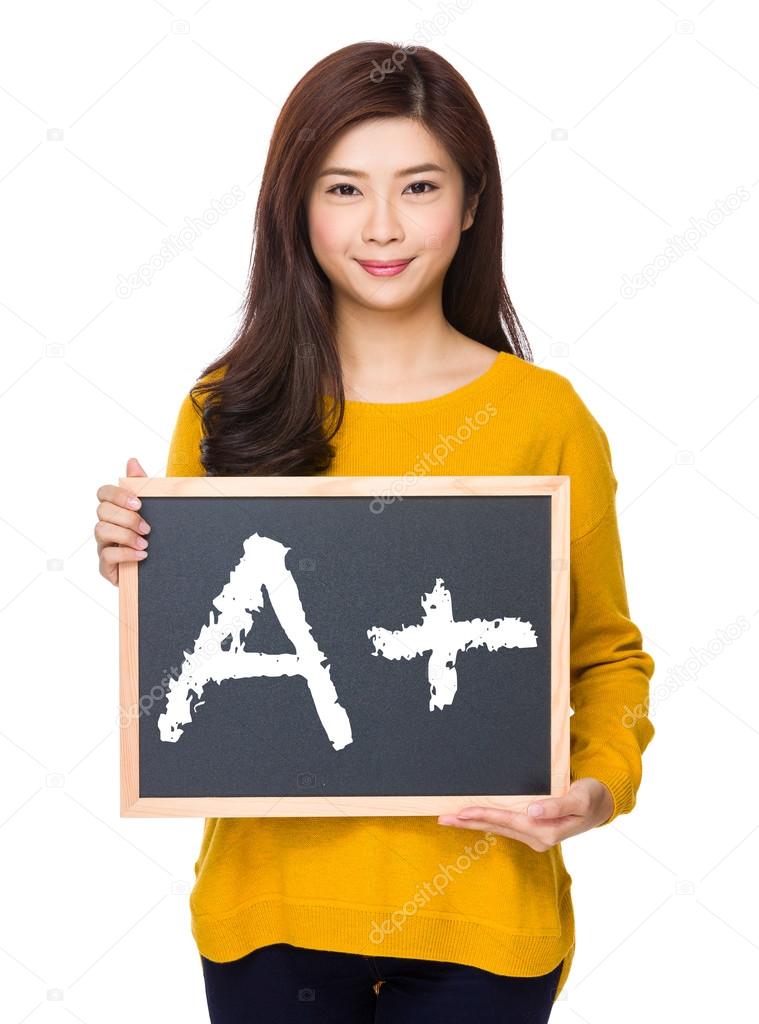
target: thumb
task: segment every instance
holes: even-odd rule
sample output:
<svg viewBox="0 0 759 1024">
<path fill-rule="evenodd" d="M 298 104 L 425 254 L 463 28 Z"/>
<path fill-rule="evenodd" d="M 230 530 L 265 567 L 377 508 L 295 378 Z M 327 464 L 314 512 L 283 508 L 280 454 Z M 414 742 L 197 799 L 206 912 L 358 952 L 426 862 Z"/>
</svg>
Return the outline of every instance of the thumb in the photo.
<svg viewBox="0 0 759 1024">
<path fill-rule="evenodd" d="M 128 459 L 126 475 L 127 477 L 148 476 L 136 458 L 133 457 Z"/>
<path fill-rule="evenodd" d="M 538 818 L 542 820 L 548 820 L 572 814 L 581 814 L 586 810 L 587 794 L 584 799 L 581 793 L 571 788 L 564 796 L 548 798 L 531 803 L 527 809 L 527 813 L 530 818 Z"/>
</svg>

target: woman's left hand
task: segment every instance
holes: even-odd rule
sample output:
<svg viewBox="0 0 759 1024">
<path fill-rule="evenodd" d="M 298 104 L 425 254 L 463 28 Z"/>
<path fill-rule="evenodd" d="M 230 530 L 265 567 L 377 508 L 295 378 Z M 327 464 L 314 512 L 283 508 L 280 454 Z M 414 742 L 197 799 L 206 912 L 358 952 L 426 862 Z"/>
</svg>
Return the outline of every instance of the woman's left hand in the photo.
<svg viewBox="0 0 759 1024">
<path fill-rule="evenodd" d="M 444 825 L 456 825 L 463 828 L 487 831 L 522 841 L 538 852 L 543 852 L 567 838 L 582 833 L 607 821 L 612 813 L 614 806 L 612 794 L 606 785 L 593 778 L 581 778 L 573 782 L 565 796 L 533 801 L 524 812 L 494 808 L 474 807 L 463 808 L 458 814 L 446 814 L 438 817 L 438 823 Z"/>
</svg>

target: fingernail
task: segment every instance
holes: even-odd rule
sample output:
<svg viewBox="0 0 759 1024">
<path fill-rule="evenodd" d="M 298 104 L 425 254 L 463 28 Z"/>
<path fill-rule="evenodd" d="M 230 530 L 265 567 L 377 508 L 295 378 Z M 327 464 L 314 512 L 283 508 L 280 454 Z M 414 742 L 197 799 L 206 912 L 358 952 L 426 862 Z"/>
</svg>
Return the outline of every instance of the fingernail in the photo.
<svg viewBox="0 0 759 1024">
<path fill-rule="evenodd" d="M 130 497 L 127 501 L 127 505 L 131 508 L 135 509 L 139 509 L 141 504 L 140 500 L 135 497 Z"/>
<path fill-rule="evenodd" d="M 544 815 L 545 811 L 544 806 L 539 804 L 533 804 L 529 806 L 527 811 L 528 815 L 536 817 Z"/>
</svg>

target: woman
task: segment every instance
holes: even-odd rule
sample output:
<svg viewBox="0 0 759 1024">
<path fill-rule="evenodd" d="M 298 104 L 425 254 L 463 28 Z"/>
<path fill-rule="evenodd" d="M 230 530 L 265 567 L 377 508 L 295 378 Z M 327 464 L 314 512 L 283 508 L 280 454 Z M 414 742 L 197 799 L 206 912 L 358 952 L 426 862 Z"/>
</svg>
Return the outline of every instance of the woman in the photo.
<svg viewBox="0 0 759 1024">
<path fill-rule="evenodd" d="M 483 112 L 463 78 L 432 50 L 370 42 L 344 47 L 315 65 L 291 91 L 273 132 L 256 211 L 255 246 L 242 324 L 227 351 L 205 369 L 180 409 L 168 459 L 167 475 L 407 475 L 568 474 L 571 478 L 571 786 L 565 797 L 537 800 L 526 813 L 470 808 L 457 817 L 207 818 L 191 900 L 193 934 L 200 950 L 211 1021 L 459 1021 L 470 1012 L 482 1021 L 545 1021 L 568 976 L 574 951 L 573 907 L 560 842 L 631 811 L 641 779 L 641 755 L 655 732 L 645 712 L 653 664 L 629 615 L 615 509 L 616 482 L 606 435 L 565 377 L 534 365 L 501 273 L 502 197 L 495 146 Z M 119 562 L 146 556 L 145 525 L 122 488 L 101 486 L 96 531 L 102 575 L 117 584 Z M 478 840 L 466 830 L 488 835 L 487 851 L 457 871 L 456 860 Z M 142 475 L 138 461 L 129 460 L 128 475 Z"/>
</svg>

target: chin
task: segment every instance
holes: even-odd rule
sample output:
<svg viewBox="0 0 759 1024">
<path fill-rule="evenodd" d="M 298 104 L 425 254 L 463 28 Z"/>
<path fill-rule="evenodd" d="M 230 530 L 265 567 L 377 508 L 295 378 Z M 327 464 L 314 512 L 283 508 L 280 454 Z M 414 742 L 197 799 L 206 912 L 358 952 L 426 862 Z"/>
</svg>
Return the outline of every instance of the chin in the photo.
<svg viewBox="0 0 759 1024">
<path fill-rule="evenodd" d="M 358 303 L 366 308 L 374 310 L 392 312 L 407 308 L 413 301 L 415 296 L 405 296 L 403 297 L 387 295 L 384 301 L 381 296 L 376 293 L 355 295 L 354 298 Z"/>
</svg>

